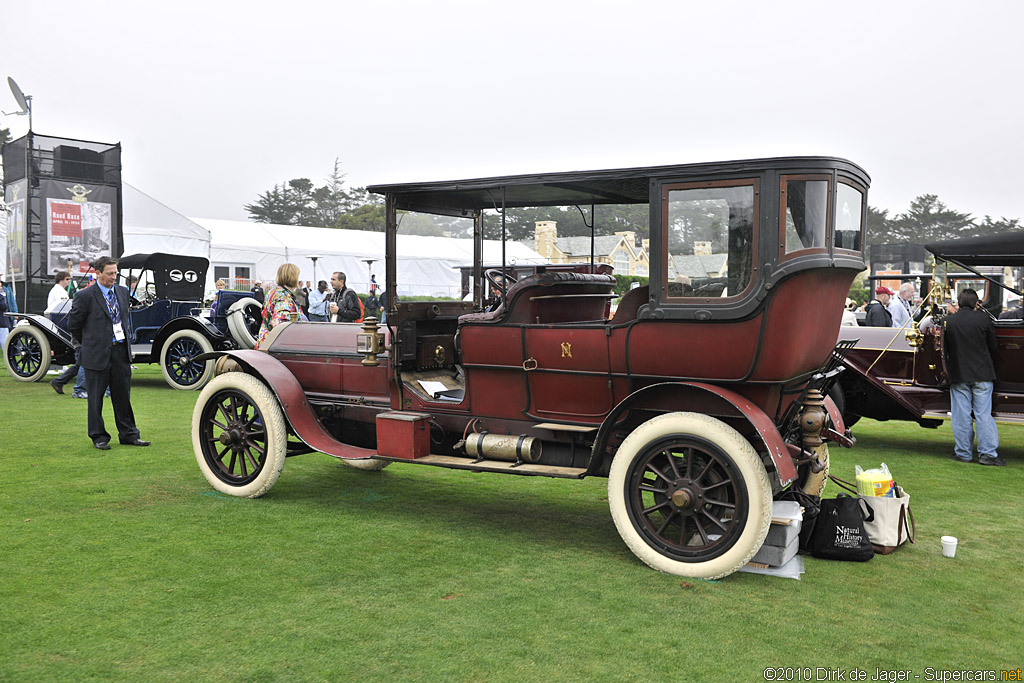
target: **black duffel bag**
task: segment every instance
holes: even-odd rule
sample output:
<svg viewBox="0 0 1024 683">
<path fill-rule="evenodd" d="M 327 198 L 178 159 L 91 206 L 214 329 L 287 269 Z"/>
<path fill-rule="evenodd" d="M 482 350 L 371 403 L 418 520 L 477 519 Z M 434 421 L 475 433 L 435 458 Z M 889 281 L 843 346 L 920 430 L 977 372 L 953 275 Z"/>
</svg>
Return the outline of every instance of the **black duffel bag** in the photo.
<svg viewBox="0 0 1024 683">
<path fill-rule="evenodd" d="M 841 493 L 837 498 L 821 500 L 820 509 L 815 522 L 811 538 L 811 554 L 816 558 L 851 561 L 868 561 L 876 554 L 865 529 L 864 522 L 873 520 L 873 512 L 866 501 Z"/>
</svg>

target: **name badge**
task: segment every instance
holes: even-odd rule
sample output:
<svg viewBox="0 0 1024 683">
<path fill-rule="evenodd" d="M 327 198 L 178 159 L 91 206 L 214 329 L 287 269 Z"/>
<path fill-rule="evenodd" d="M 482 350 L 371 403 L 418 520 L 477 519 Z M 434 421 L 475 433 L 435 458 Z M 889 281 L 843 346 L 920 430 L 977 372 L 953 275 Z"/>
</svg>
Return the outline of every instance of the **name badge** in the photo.
<svg viewBox="0 0 1024 683">
<path fill-rule="evenodd" d="M 125 335 L 123 329 L 122 323 L 120 322 L 113 325 L 113 330 L 115 339 L 117 342 L 121 342 L 125 341 Z"/>
</svg>

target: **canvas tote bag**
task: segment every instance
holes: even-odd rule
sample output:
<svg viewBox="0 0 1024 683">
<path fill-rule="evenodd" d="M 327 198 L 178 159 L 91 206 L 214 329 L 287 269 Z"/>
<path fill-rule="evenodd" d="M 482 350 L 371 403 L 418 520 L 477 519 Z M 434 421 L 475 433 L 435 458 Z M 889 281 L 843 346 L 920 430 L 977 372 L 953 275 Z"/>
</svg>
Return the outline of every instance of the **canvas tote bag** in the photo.
<svg viewBox="0 0 1024 683">
<path fill-rule="evenodd" d="M 874 509 L 874 519 L 864 524 L 873 547 L 877 553 L 885 555 L 889 554 L 908 541 L 914 544 L 916 537 L 916 528 L 910 506 L 910 496 L 898 484 L 895 488 L 898 495 L 894 497 L 880 497 L 862 496 Z"/>
</svg>

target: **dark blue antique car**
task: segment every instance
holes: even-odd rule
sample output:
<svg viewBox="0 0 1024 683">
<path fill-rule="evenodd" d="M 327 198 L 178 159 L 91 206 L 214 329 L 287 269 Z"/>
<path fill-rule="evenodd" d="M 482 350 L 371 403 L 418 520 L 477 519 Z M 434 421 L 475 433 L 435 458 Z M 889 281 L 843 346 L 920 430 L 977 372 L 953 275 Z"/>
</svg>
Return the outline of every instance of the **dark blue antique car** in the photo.
<svg viewBox="0 0 1024 683">
<path fill-rule="evenodd" d="M 192 390 L 201 388 L 213 374 L 213 360 L 196 361 L 196 356 L 213 351 L 253 347 L 260 323 L 261 306 L 248 291 L 219 290 L 210 308 L 203 307 L 203 296 L 209 262 L 205 258 L 159 253 L 126 256 L 119 260 L 119 281 L 129 287 L 133 303 L 128 320 L 133 363 L 159 363 L 167 383 L 175 389 Z M 44 378 L 51 364 L 74 364 L 74 346 L 67 325 L 72 302 L 67 301 L 46 314 L 8 314 L 16 324 L 9 337 L 4 356 L 8 371 L 17 380 L 31 382 Z"/>
</svg>

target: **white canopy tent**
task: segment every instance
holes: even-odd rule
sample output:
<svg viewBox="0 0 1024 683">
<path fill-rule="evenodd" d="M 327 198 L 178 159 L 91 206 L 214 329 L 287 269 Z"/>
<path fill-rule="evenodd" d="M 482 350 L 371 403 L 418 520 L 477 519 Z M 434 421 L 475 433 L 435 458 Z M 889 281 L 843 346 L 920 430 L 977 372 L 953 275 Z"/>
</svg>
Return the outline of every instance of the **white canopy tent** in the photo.
<svg viewBox="0 0 1024 683">
<path fill-rule="evenodd" d="M 197 218 L 192 221 L 210 231 L 211 237 L 210 258 L 212 279 L 218 267 L 235 273 L 237 268 L 250 273 L 253 280 L 273 282 L 278 267 L 285 262 L 295 263 L 300 269 L 300 280 L 327 280 L 333 271 L 345 271 L 350 287 L 360 292 L 368 292 L 371 273 L 375 274 L 378 285 L 384 287 L 385 234 L 380 232 L 360 231 Z M 473 263 L 473 240 L 399 234 L 397 271 L 399 296 L 417 295 L 459 298 L 461 294 L 461 267 Z M 506 259 L 509 264 L 542 264 L 547 261 L 533 250 L 520 243 L 507 242 Z M 489 264 L 501 263 L 501 241 L 484 241 L 484 261 Z M 314 277 L 312 256 L 318 257 Z M 375 261 L 369 268 L 366 260 Z"/>
<path fill-rule="evenodd" d="M 122 183 L 124 255 L 159 252 L 210 258 L 210 232 L 201 226 L 127 183 Z"/>
</svg>

